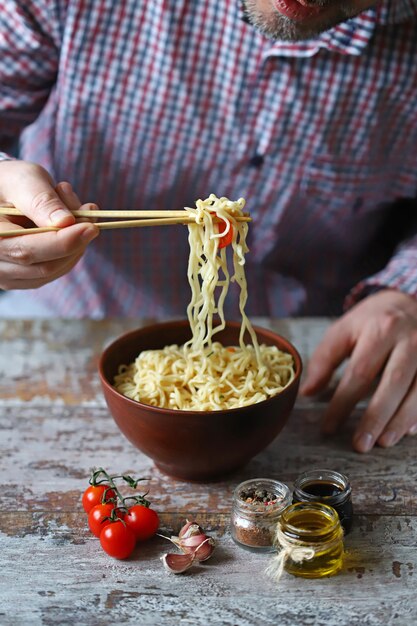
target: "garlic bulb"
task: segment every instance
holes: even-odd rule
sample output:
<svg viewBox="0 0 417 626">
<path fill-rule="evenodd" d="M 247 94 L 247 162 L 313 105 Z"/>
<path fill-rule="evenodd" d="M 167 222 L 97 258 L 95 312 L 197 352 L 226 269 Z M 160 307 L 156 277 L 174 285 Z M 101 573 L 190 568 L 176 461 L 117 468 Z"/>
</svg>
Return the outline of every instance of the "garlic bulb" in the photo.
<svg viewBox="0 0 417 626">
<path fill-rule="evenodd" d="M 181 549 L 184 554 L 175 554 L 169 553 L 164 555 L 161 559 L 166 569 L 171 572 L 176 573 L 181 573 L 190 568 L 195 561 L 202 562 L 208 560 L 214 551 L 215 543 L 214 539 L 204 533 L 203 530 L 197 523 L 188 521 L 181 529 L 178 536 L 171 536 L 170 540 Z"/>
</svg>

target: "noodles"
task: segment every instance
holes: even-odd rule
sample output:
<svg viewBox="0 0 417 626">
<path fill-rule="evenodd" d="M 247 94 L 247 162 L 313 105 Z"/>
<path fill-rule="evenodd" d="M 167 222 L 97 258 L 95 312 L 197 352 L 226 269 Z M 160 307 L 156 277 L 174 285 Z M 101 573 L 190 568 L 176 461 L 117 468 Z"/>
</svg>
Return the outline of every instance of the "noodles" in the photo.
<svg viewBox="0 0 417 626">
<path fill-rule="evenodd" d="M 187 275 L 192 294 L 187 314 L 193 338 L 182 346 L 172 345 L 160 350 L 143 351 L 131 365 L 121 367 L 115 379 L 115 386 L 118 391 L 128 397 L 150 405 L 172 409 L 206 411 L 230 409 L 257 403 L 279 393 L 294 377 L 293 359 L 289 354 L 282 352 L 275 346 L 259 345 L 256 335 L 244 310 L 248 295 L 244 269 L 245 255 L 248 250 L 246 243 L 247 223 L 236 221 L 236 217 L 242 215 L 245 202 L 242 198 L 235 202 L 211 194 L 206 200 L 198 200 L 195 209 L 187 208 L 187 212 L 195 217 L 195 223 L 188 225 L 190 253 Z M 230 282 L 237 282 L 240 289 L 239 306 L 242 319 L 238 346 L 225 347 L 215 340 L 215 335 L 226 327 L 223 307 Z M 231 235 L 233 274 L 229 274 L 226 255 L 227 247 L 222 247 L 222 243 Z M 244 336 L 247 330 L 253 345 L 245 345 Z"/>
</svg>

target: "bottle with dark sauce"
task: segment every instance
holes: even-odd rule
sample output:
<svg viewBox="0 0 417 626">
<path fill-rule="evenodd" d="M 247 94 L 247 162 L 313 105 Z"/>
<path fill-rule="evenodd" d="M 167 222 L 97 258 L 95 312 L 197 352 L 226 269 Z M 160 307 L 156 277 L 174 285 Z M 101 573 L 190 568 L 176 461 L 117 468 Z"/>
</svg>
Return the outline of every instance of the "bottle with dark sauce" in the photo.
<svg viewBox="0 0 417 626">
<path fill-rule="evenodd" d="M 353 518 L 353 510 L 351 492 L 351 487 L 348 478 L 344 475 L 336 471 L 324 469 L 319 469 L 306 472 L 300 475 L 296 480 L 294 484 L 293 502 L 320 502 L 328 505 L 334 508 L 337 512 L 339 516 L 341 524 L 346 534 L 351 530 Z"/>
</svg>

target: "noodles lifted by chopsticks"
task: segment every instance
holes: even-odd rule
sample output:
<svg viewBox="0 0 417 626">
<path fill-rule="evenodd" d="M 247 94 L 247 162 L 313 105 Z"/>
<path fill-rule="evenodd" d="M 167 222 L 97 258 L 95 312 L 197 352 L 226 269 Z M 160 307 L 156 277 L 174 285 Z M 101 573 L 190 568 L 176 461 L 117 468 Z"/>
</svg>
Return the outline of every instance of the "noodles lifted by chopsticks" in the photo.
<svg viewBox="0 0 417 626">
<path fill-rule="evenodd" d="M 247 249 L 246 240 L 248 225 L 244 222 L 237 222 L 235 217 L 243 215 L 245 202 L 243 198 L 233 202 L 224 197 L 218 198 L 213 193 L 205 200 L 197 200 L 195 209 L 187 208 L 187 212 L 195 217 L 195 223 L 188 225 L 190 252 L 187 272 L 192 294 L 187 313 L 193 337 L 183 346 L 172 345 L 160 350 L 143 351 L 131 365 L 121 367 L 119 373 L 115 378 L 115 387 L 121 394 L 149 405 L 172 409 L 206 411 L 230 409 L 257 403 L 280 392 L 295 377 L 292 356 L 281 351 L 275 346 L 259 345 L 256 335 L 244 310 L 248 295 L 244 268 Z M 225 347 L 212 338 L 225 327 L 224 304 L 230 282 L 237 282 L 240 288 L 239 303 L 242 320 L 238 346 Z M 231 247 L 233 271 L 230 276 L 227 261 L 227 251 Z M 252 343 L 247 346 L 244 342 L 245 330 L 249 333 Z M 230 246 L 222 247 L 222 242 L 232 234 Z M 217 315 L 220 321 L 216 326 L 214 320 Z"/>
</svg>

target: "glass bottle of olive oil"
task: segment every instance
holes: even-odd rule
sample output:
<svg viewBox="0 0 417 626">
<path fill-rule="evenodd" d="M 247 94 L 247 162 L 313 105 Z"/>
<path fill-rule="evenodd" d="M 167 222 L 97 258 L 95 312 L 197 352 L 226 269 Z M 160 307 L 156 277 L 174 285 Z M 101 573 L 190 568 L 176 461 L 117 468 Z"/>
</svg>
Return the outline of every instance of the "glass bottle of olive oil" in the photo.
<svg viewBox="0 0 417 626">
<path fill-rule="evenodd" d="M 285 563 L 284 567 L 287 572 L 297 576 L 308 578 L 319 578 L 337 573 L 342 567 L 344 549 L 343 540 L 343 531 L 338 514 L 332 507 L 318 502 L 305 503 L 301 502 L 291 505 L 284 510 L 281 516 L 277 532 L 277 542 L 285 552 Z"/>
</svg>

